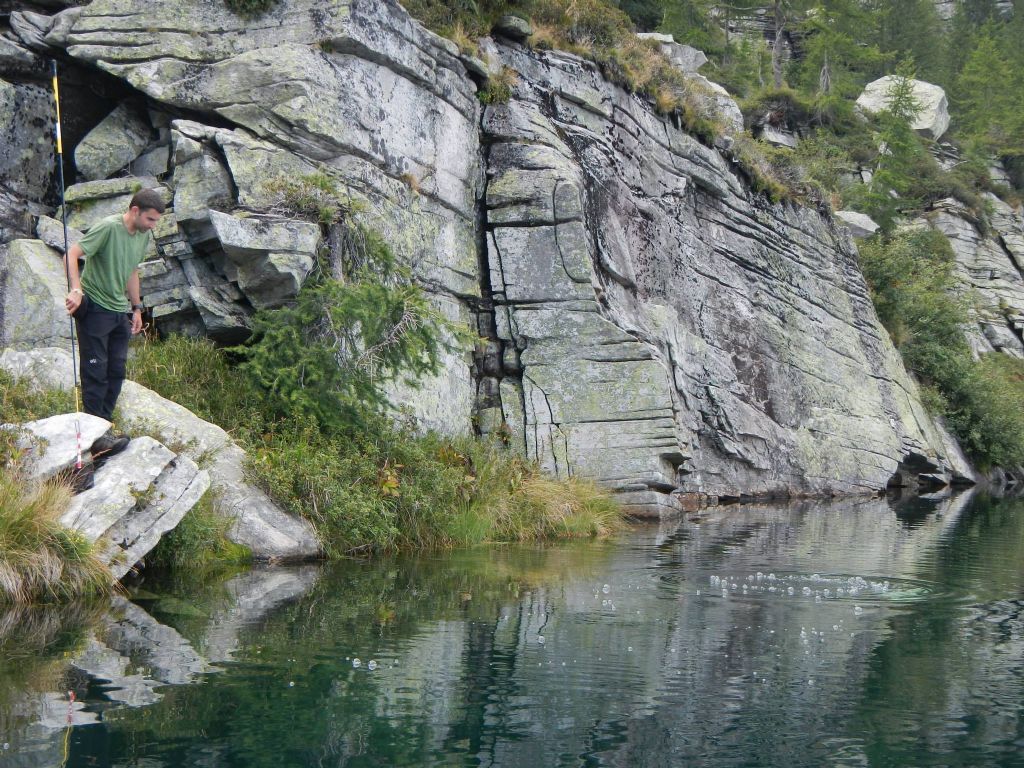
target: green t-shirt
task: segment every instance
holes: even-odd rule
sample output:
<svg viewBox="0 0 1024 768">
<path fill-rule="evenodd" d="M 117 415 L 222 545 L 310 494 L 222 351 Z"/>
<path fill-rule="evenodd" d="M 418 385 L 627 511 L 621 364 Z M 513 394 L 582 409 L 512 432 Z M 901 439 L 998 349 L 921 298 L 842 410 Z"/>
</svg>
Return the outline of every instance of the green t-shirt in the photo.
<svg viewBox="0 0 1024 768">
<path fill-rule="evenodd" d="M 124 224 L 121 214 L 114 214 L 95 223 L 79 243 L 86 256 L 85 266 L 81 278 L 82 290 L 93 302 L 110 311 L 127 312 L 130 308 L 130 303 L 126 297 L 127 282 L 132 273 L 144 259 L 150 235 L 149 231 L 130 234 Z"/>
</svg>

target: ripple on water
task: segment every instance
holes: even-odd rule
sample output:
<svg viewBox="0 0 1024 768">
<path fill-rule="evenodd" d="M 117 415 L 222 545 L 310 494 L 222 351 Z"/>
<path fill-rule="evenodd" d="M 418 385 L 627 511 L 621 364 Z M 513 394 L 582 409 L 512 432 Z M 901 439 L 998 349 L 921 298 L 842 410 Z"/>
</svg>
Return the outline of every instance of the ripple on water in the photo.
<svg viewBox="0 0 1024 768">
<path fill-rule="evenodd" d="M 863 602 L 907 603 L 950 598 L 950 591 L 938 583 L 920 579 L 884 576 L 865 576 L 854 574 L 831 574 L 757 571 L 752 573 L 742 572 L 720 572 L 707 574 L 695 580 L 692 575 L 677 572 L 662 575 L 661 582 L 686 587 L 692 584 L 694 592 L 713 598 L 737 599 L 778 598 L 819 601 L 840 600 Z"/>
</svg>

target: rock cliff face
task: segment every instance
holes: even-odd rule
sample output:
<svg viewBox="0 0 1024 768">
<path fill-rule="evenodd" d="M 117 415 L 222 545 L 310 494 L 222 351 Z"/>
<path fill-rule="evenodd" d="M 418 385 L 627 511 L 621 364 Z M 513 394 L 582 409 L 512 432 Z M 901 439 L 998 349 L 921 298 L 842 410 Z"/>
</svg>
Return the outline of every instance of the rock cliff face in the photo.
<svg viewBox="0 0 1024 768">
<path fill-rule="evenodd" d="M 942 456 L 941 443 L 873 311 L 851 242 L 816 211 L 769 204 L 751 192 L 723 157 L 654 114 L 641 101 L 605 83 L 592 65 L 562 54 L 537 55 L 516 47 L 496 47 L 493 52 L 522 76 L 510 103 L 485 112 L 489 285 L 502 364 L 499 384 L 483 383 L 499 397 L 505 420 L 529 453 L 560 474 L 583 472 L 621 489 L 642 509 L 674 503 L 672 492 L 731 497 L 867 491 L 884 486 L 905 456 Z"/>
<path fill-rule="evenodd" d="M 122 94 L 82 132 L 75 154 L 83 180 L 105 175 L 140 177 L 116 192 L 108 180 L 80 184 L 68 205 L 75 226 L 86 228 L 107 206 L 124 207 L 132 184 L 160 185 L 172 205 L 143 274 L 143 287 L 159 327 L 233 341 L 244 336 L 251 311 L 292 298 L 310 269 L 316 236 L 301 223 L 273 216 L 268 180 L 324 171 L 360 203 L 358 218 L 387 239 L 448 316 L 472 326 L 487 340 L 482 353 L 449 356 L 443 373 L 415 392 L 399 393 L 426 425 L 452 432 L 498 432 L 556 474 L 591 476 L 618 490 L 638 514 L 663 514 L 704 498 L 871 492 L 905 472 L 967 477 L 972 471 L 924 412 L 916 390 L 876 318 L 848 235 L 815 210 L 766 203 L 722 154 L 701 144 L 638 98 L 604 81 L 594 66 L 572 55 L 536 52 L 510 41 L 485 41 L 484 53 L 492 72 L 506 66 L 518 73 L 510 103 L 482 108 L 456 46 L 420 28 L 393 0 L 286 0 L 258 20 L 242 20 L 218 2 L 96 0 L 50 17 L 15 11 L 4 43 L 36 67 L 44 54 L 68 56 L 68 69 Z M 8 226 L 0 255 L 0 339 L 5 345 L 60 343 L 67 323 L 45 320 L 47 306 L 60 319 L 60 271 L 51 224 L 40 218 L 37 241 L 22 223 Z"/>
</svg>

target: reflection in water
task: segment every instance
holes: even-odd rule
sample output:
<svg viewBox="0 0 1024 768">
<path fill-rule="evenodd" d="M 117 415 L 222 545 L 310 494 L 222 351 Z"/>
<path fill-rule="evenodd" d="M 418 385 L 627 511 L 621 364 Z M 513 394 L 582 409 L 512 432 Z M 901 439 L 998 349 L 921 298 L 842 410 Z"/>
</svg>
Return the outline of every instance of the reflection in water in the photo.
<svg viewBox="0 0 1024 768">
<path fill-rule="evenodd" d="M 79 716 L 101 721 L 73 728 L 68 765 L 258 766 L 483 765 L 487 766 L 868 765 L 1024 765 L 1024 504 L 958 497 L 895 510 L 879 500 L 714 509 L 697 522 L 640 528 L 616 542 L 490 549 L 323 567 L 253 571 L 222 583 L 173 593 L 142 592 L 84 629 L 49 692 L 68 686 L 86 703 Z M 62 733 L 24 715 L 10 724 L 12 749 L 0 754 L 0 765 L 53 765 Z M 28 695 L 25 677 L 11 681 L 4 702 Z"/>
</svg>

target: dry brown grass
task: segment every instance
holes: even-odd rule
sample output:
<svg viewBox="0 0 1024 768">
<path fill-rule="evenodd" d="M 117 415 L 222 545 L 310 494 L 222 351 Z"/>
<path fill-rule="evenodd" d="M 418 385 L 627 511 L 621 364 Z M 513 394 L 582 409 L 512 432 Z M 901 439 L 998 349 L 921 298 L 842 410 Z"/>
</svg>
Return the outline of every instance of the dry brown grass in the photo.
<svg viewBox="0 0 1024 768">
<path fill-rule="evenodd" d="M 110 592 L 115 583 L 109 569 L 95 554 L 92 547 L 82 536 L 61 526 L 58 519 L 71 500 L 71 489 L 65 484 L 57 482 L 39 483 L 24 480 L 15 468 L 0 468 L 0 603 L 26 604 L 43 601 L 66 600 L 82 595 Z"/>
</svg>

